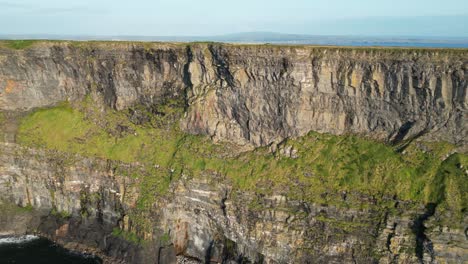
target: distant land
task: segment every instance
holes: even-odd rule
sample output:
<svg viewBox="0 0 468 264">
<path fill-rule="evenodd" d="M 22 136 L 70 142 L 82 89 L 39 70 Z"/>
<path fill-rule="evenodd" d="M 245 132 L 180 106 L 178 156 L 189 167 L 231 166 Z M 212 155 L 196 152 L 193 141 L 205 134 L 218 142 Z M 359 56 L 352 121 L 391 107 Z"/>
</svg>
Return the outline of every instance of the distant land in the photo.
<svg viewBox="0 0 468 264">
<path fill-rule="evenodd" d="M 197 42 L 206 41 L 232 43 L 284 44 L 295 45 L 315 45 L 348 46 L 365 46 L 408 47 L 456 48 L 468 48 L 468 37 L 443 37 L 403 36 L 388 37 L 364 36 L 335 36 L 292 34 L 288 34 L 269 32 L 244 32 L 240 33 L 212 36 L 133 36 L 129 35 L 123 36 L 97 36 L 75 35 L 26 34 L 20 35 L 0 35 L 0 39 L 39 39 L 62 40 L 74 40 L 78 41 L 99 40 L 130 41 L 152 41 L 175 42 Z"/>
</svg>

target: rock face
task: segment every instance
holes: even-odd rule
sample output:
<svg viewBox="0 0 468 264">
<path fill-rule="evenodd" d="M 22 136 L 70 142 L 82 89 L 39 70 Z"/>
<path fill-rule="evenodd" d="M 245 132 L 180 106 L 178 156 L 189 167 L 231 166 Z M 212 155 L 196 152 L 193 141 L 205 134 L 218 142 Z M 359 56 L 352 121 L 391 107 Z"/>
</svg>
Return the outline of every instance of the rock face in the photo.
<svg viewBox="0 0 468 264">
<path fill-rule="evenodd" d="M 174 201 L 164 208 L 165 223 L 173 233 L 174 245 L 178 254 L 217 263 L 226 262 L 226 257 L 237 256 L 236 261 L 248 260 L 253 262 L 280 263 L 460 263 L 468 261 L 466 230 L 441 226 L 432 219 L 447 217 L 442 215 L 436 215 L 429 221 L 418 226 L 418 219 L 427 212 L 422 208 L 416 208 L 394 201 L 398 216 L 371 210 L 352 208 L 345 209 L 332 206 L 305 203 L 289 200 L 283 196 L 277 195 L 262 197 L 257 197 L 243 193 L 231 193 L 228 186 L 219 185 L 213 188 L 213 182 L 206 181 L 191 181 L 182 183 L 176 188 Z M 367 197 L 361 196 L 348 204 L 356 206 L 356 202 L 364 205 L 370 202 Z M 431 230 L 423 241 L 421 236 L 426 228 Z M 253 208 L 248 205 L 255 201 L 260 204 L 260 208 Z M 220 180 L 212 177 L 211 181 L 218 182 Z M 414 251 L 418 246 L 420 240 L 421 248 Z M 348 199 L 355 194 L 349 194 Z"/>
<path fill-rule="evenodd" d="M 102 97 L 102 102 L 117 109 L 124 109 L 136 103 L 153 104 L 172 98 L 185 98 L 188 109 L 182 126 L 187 132 L 211 135 L 214 140 L 234 142 L 249 147 L 262 146 L 280 142 L 286 138 L 303 135 L 311 130 L 338 134 L 355 133 L 390 141 L 398 141 L 422 136 L 435 140 L 444 140 L 460 144 L 466 143 L 467 71 L 467 52 L 463 50 L 446 51 L 440 50 L 402 50 L 256 46 L 238 46 L 211 44 L 184 45 L 166 44 L 102 44 L 39 43 L 32 48 L 20 51 L 0 49 L 0 109 L 17 111 L 52 105 L 63 100 L 76 100 L 92 93 Z"/>
<path fill-rule="evenodd" d="M 312 130 L 336 134 L 353 133 L 393 142 L 420 137 L 431 140 L 446 140 L 462 147 L 466 145 L 467 131 L 466 114 L 468 53 L 464 51 L 325 48 L 201 44 L 56 43 L 41 42 L 28 49 L 16 51 L 0 47 L 0 111 L 9 115 L 10 121 L 34 108 L 51 106 L 66 100 L 73 102 L 92 96 L 101 105 L 123 110 L 137 104 L 152 106 L 168 101 L 182 99 L 185 103 L 185 114 L 179 125 L 188 133 L 209 135 L 214 141 L 234 143 L 246 149 L 269 145 L 273 147 L 287 138 L 301 136 Z M 294 200 L 280 194 L 264 195 L 236 191 L 222 175 L 207 171 L 203 177 L 182 179 L 171 183 L 169 196 L 160 199 L 144 217 L 152 232 L 141 230 L 128 217 L 138 208 L 137 200 L 143 194 L 138 178 L 125 175 L 117 169 L 138 170 L 140 163 L 130 164 L 19 146 L 15 139 L 16 123 L 8 121 L 1 131 L 4 139 L 0 147 L 0 208 L 7 214 L 0 214 L 0 234 L 38 233 L 73 249 L 90 251 L 109 263 L 199 263 L 468 263 L 468 243 L 466 227 L 458 228 L 441 225 L 450 222 L 450 214 L 443 214 L 431 208 L 392 197 L 378 198 L 392 207 L 375 211 L 376 198 L 357 193 L 342 193 L 342 207 Z M 280 154 L 293 158 L 298 154 L 291 147 L 280 150 Z M 139 233 L 148 243 L 138 243 L 132 240 L 132 233 Z M 30 209 L 17 209 L 14 204 Z M 468 223 L 468 217 L 465 213 L 464 223 Z"/>
<path fill-rule="evenodd" d="M 0 190 L 2 203 L 33 206 L 30 212 L 20 209 L 5 210 L 5 206 L 0 206 L 4 213 L 0 217 L 0 234 L 19 234 L 35 232 L 52 239 L 72 249 L 90 252 L 101 256 L 106 263 L 176 263 L 176 255 L 183 256 L 193 262 L 218 263 L 406 263 L 463 263 L 468 261 L 466 231 L 439 225 L 431 219 L 419 227 L 417 221 L 428 212 L 423 209 L 388 198 L 389 202 L 394 203 L 397 213 L 359 208 L 373 202 L 371 198 L 348 193 L 349 209 L 290 200 L 280 195 L 258 197 L 248 193 L 236 193 L 220 176 L 212 175 L 199 179 L 184 179 L 174 184 L 172 195 L 154 207 L 153 215 L 157 216 L 150 221 L 156 228 L 165 232 L 170 237 L 163 239 L 153 234 L 153 241 L 138 245 L 111 234 L 118 227 L 127 230 L 133 229 L 126 216 L 134 206 L 140 192 L 136 179 L 113 173 L 116 165 L 102 160 L 82 158 L 76 156 L 58 157 L 56 153 L 27 149 L 11 143 L 2 144 L 2 152 L 0 156 Z M 419 254 L 415 249 L 421 234 L 427 236 Z M 435 215 L 429 219 L 448 217 L 444 215 Z M 426 232 L 414 228 L 425 228 Z M 178 262 L 185 263 L 180 257 Z"/>
<path fill-rule="evenodd" d="M 405 57 L 394 57 L 384 51 L 365 52 L 361 51 L 290 48 L 239 48 L 212 46 L 203 51 L 195 51 L 189 67 L 193 88 L 189 94 L 189 104 L 192 108 L 188 115 L 185 128 L 190 132 L 206 133 L 220 140 L 233 140 L 237 142 L 259 146 L 281 141 L 287 137 L 302 135 L 311 130 L 339 134 L 348 132 L 368 135 L 387 140 L 398 140 L 428 134 L 454 142 L 461 142 L 466 134 L 466 123 L 459 122 L 466 114 L 466 54 L 449 59 L 449 63 L 433 60 L 434 56 L 429 53 L 409 54 Z"/>
<path fill-rule="evenodd" d="M 132 227 L 125 221 L 127 213 L 134 207 L 139 194 L 138 180 L 114 173 L 116 166 L 137 167 L 131 164 L 120 164 L 98 159 L 92 159 L 50 151 L 41 151 L 29 149 L 10 143 L 2 143 L 0 157 L 0 209 L 2 213 L 0 217 L 0 235 L 12 235 L 34 233 L 47 237 L 75 251 L 82 251 L 98 255 L 107 263 L 173 263 L 175 259 L 174 249 L 156 239 L 153 243 L 139 244 L 115 233 L 116 229 L 128 230 Z M 19 208 L 14 205 L 28 208 L 24 209 Z"/>
</svg>

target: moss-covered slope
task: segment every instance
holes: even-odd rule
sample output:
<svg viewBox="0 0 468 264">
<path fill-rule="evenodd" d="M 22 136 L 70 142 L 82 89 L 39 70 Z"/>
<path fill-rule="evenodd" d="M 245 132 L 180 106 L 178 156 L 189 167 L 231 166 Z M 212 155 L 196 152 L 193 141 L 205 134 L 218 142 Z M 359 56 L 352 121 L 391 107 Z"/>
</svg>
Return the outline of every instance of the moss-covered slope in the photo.
<svg viewBox="0 0 468 264">
<path fill-rule="evenodd" d="M 238 189 L 267 195 L 278 194 L 307 202 L 340 205 L 340 194 L 344 192 L 356 192 L 380 199 L 394 196 L 398 199 L 424 203 L 434 203 L 455 213 L 454 224 L 462 222 L 468 199 L 466 189 L 468 181 L 464 168 L 468 165 L 467 155 L 454 152 L 455 147 L 448 143 L 413 142 L 403 150 L 398 147 L 352 135 L 337 136 L 312 132 L 301 138 L 284 140 L 273 153 L 270 148 L 262 148 L 242 153 L 235 153 L 236 148 L 227 144 L 214 144 L 207 137 L 189 135 L 179 130 L 178 121 L 184 111 L 179 101 L 169 101 L 151 110 L 136 106 L 127 112 L 118 112 L 111 109 L 99 110 L 88 100 L 74 106 L 64 103 L 56 107 L 37 110 L 26 116 L 21 121 L 17 138 L 19 143 L 34 148 L 45 148 L 92 157 L 121 161 L 128 163 L 137 162 L 143 164 L 146 171 L 141 175 L 137 172 L 128 172 L 131 176 L 143 178 L 142 186 L 149 194 L 141 198 L 154 197 L 153 191 L 163 195 L 171 181 L 175 181 L 183 175 L 190 177 L 203 177 L 207 172 L 218 173 L 224 176 Z"/>
</svg>

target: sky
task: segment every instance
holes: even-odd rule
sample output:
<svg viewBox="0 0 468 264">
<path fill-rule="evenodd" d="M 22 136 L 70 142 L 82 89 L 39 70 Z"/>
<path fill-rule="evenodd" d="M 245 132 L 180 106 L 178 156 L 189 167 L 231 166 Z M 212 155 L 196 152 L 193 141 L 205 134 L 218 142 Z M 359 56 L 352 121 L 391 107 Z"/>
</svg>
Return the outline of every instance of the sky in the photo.
<svg viewBox="0 0 468 264">
<path fill-rule="evenodd" d="M 242 32 L 263 31 L 296 34 L 327 35 L 392 36 L 419 36 L 468 37 L 468 0 L 229 0 L 82 0 L 78 1 L 62 0 L 0 0 L 0 34 L 39 34 L 109 36 L 125 35 L 140 36 L 200 36 L 219 35 Z"/>
</svg>

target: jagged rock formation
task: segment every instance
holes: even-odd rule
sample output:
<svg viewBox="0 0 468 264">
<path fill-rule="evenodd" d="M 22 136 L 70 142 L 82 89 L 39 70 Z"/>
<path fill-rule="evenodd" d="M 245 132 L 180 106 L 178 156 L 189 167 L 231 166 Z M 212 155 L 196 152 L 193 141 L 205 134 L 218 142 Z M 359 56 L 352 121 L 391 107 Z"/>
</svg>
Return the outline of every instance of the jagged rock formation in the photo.
<svg viewBox="0 0 468 264">
<path fill-rule="evenodd" d="M 71 248 L 92 251 L 108 262 L 151 263 L 170 263 L 187 261 L 237 263 L 249 262 L 266 263 L 462 263 L 468 261 L 467 216 L 465 211 L 462 227 L 440 224 L 450 222 L 450 216 L 416 202 L 402 201 L 395 197 L 373 197 L 357 192 L 339 194 L 343 207 L 291 199 L 283 194 L 261 195 L 235 190 L 230 181 L 217 172 L 207 171 L 199 178 L 183 178 L 170 184 L 170 194 L 160 198 L 144 216 L 152 232 L 131 221 L 142 192 L 139 179 L 121 172 L 141 169 L 138 161 L 132 164 L 21 146 L 16 141 L 18 120 L 28 111 L 66 101 L 77 102 L 89 96 L 100 106 L 123 110 L 135 105 L 153 106 L 169 100 L 184 100 L 185 112 L 179 126 L 187 133 L 209 135 L 214 141 L 234 143 L 242 150 L 269 145 L 274 149 L 286 138 L 301 136 L 312 130 L 336 134 L 351 133 L 393 142 L 422 137 L 428 140 L 448 140 L 462 148 L 466 146 L 467 52 L 463 50 L 406 50 L 222 45 L 216 44 L 57 43 L 40 42 L 28 49 L 16 51 L 0 47 L 0 110 L 7 115 L 0 134 L 4 138 L 0 150 L 0 199 L 7 209 L 10 205 L 31 206 L 28 210 L 3 209 L 9 213 L 0 215 L 0 234 L 37 232 Z M 291 147 L 285 147 L 278 152 L 293 159 L 298 155 Z M 132 241 L 131 232 L 136 232 L 148 242 L 139 244 Z M 391 209 L 375 210 L 379 203 L 392 204 Z"/>
<path fill-rule="evenodd" d="M 391 199 L 399 213 L 392 215 L 373 210 L 356 208 L 373 202 L 364 196 L 356 197 L 350 204 L 356 207 L 347 209 L 298 202 L 279 195 L 260 197 L 246 193 L 235 193 L 220 178 L 213 175 L 202 180 L 182 180 L 173 187 L 174 191 L 169 199 L 161 202 L 154 213 L 153 223 L 163 230 L 170 230 L 171 245 L 153 233 L 154 242 L 150 244 L 136 245 L 111 235 L 113 228 L 120 226 L 125 230 L 132 228 L 126 220 L 126 215 L 135 204 L 139 191 L 136 180 L 127 176 L 114 174 L 115 163 L 72 156 L 63 157 L 54 152 L 45 152 L 22 148 L 14 144 L 2 144 L 0 189 L 3 201 L 24 206 L 31 205 L 38 212 L 8 211 L 0 217 L 0 234 L 37 232 L 75 250 L 84 250 L 97 254 L 110 263 L 124 261 L 130 263 L 174 263 L 176 254 L 207 262 L 245 261 L 275 263 L 369 263 L 378 261 L 384 263 L 430 263 L 437 261 L 453 263 L 462 263 L 468 260 L 466 249 L 468 243 L 464 230 L 442 226 L 430 222 L 424 223 L 430 231 L 423 243 L 431 243 L 431 251 L 422 248 L 420 257 L 414 253 L 418 233 L 413 230 L 417 225 L 416 221 L 426 213 L 424 208 L 416 208 L 410 204 L 406 205 Z M 257 209 L 248 207 L 254 200 L 263 206 Z M 57 210 L 57 214 L 50 214 L 50 210 Z"/>
<path fill-rule="evenodd" d="M 2 208 L 0 234 L 19 234 L 31 232 L 37 232 L 58 242 L 73 250 L 88 250 L 103 257 L 106 262 L 113 263 L 122 261 L 135 262 L 141 257 L 136 254 L 136 247 L 125 241 L 121 241 L 109 235 L 121 218 L 121 212 L 125 211 L 122 195 L 126 195 L 126 200 L 129 204 L 132 200 L 132 191 L 124 188 L 134 185 L 134 180 L 122 177 L 118 178 L 106 169 L 110 166 L 106 162 L 92 159 L 78 159 L 72 156 L 64 156 L 58 153 L 40 151 L 22 148 L 12 143 L 3 143 L 0 157 L 1 169 L 0 187 L 3 203 L 7 202 Z M 12 203 L 21 206 L 33 206 L 29 210 L 7 209 Z M 82 218 L 70 218 L 73 214 Z M 100 247 L 106 254 L 99 251 Z"/>
<path fill-rule="evenodd" d="M 210 135 L 215 140 L 228 141 L 249 146 L 262 146 L 280 142 L 285 138 L 303 135 L 311 130 L 334 133 L 356 133 L 391 141 L 398 141 L 424 135 L 428 138 L 464 144 L 467 137 L 466 118 L 467 80 L 466 82 L 467 52 L 463 50 L 409 50 L 316 48 L 304 47 L 235 46 L 211 44 L 189 45 L 160 44 L 156 45 L 116 44 L 73 45 L 40 43 L 33 48 L 22 51 L 0 50 L 0 85 L 3 89 L 0 98 L 0 110 L 24 110 L 49 105 L 66 100 L 76 100 L 90 93 L 98 93 L 104 103 L 117 109 L 124 109 L 136 103 L 154 104 L 166 98 L 184 97 L 187 102 L 187 115 L 182 125 L 185 131 Z"/>
<path fill-rule="evenodd" d="M 224 184 L 215 186 L 213 182 L 221 182 L 215 176 L 202 181 L 195 180 L 183 181 L 174 186 L 174 194 L 169 203 L 159 209 L 159 220 L 154 220 L 160 227 L 169 230 L 174 241 L 174 253 L 219 263 L 230 258 L 283 263 L 291 262 L 348 263 L 357 262 L 362 263 L 373 262 L 378 255 L 381 261 L 412 263 L 418 262 L 418 257 L 407 251 L 417 241 L 411 229 L 414 219 L 423 214 L 423 208 L 416 210 L 401 204 L 399 209 L 404 214 L 398 217 L 388 218 L 379 212 L 355 209 L 343 209 L 315 204 L 302 204 L 297 201 L 288 201 L 286 197 L 279 195 L 261 198 L 262 210 L 253 210 L 246 207 L 255 197 L 244 194 L 235 194 Z M 110 235 L 112 228 L 122 224 L 126 229 L 125 214 L 136 201 L 139 191 L 134 179 L 113 173 L 114 164 L 72 156 L 62 157 L 53 152 L 42 152 L 22 148 L 10 143 L 2 145 L 1 166 L 2 179 L 1 186 L 2 199 L 18 205 L 31 205 L 40 211 L 35 215 L 13 221 L 7 217 L 14 217 L 15 213 L 2 214 L 2 232 L 20 233 L 34 230 L 74 249 L 95 249 L 93 252 L 109 258 L 113 262 L 112 256 L 132 262 L 161 260 L 159 263 L 167 263 L 168 257 L 163 254 L 165 247 L 158 244 L 146 247 L 146 255 L 135 246 L 121 241 Z M 447 229 L 442 231 L 433 231 L 429 234 L 437 257 L 449 261 L 466 260 L 465 248 L 467 242 L 462 230 Z M 344 221 L 356 229 L 339 228 L 334 225 Z M 336 219 L 336 223 L 318 221 L 321 216 Z M 71 216 L 48 214 L 54 208 Z M 361 203 L 367 203 L 366 198 L 362 197 Z"/>
</svg>

